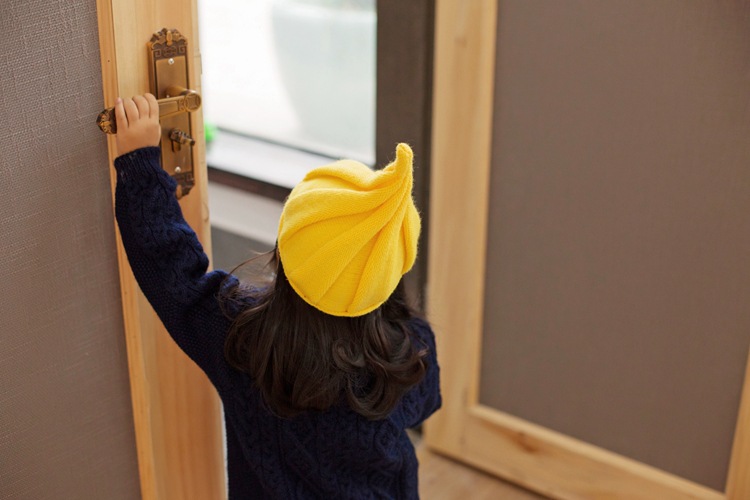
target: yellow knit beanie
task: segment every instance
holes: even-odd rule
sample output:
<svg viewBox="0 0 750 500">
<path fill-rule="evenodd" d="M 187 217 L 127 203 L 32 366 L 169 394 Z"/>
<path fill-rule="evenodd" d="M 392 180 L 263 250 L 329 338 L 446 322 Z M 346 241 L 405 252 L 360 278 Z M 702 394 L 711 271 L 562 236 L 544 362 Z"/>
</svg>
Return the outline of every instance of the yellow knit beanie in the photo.
<svg viewBox="0 0 750 500">
<path fill-rule="evenodd" d="M 381 171 L 373 171 L 363 164 L 350 160 L 343 160 L 310 171 L 292 191 L 284 206 L 279 225 L 278 250 L 289 283 L 306 302 L 325 313 L 337 316 L 361 316 L 376 309 L 388 299 L 403 275 L 410 270 L 416 258 L 420 219 L 412 198 L 412 170 L 413 154 L 408 144 L 397 145 L 396 159 Z"/>
</svg>

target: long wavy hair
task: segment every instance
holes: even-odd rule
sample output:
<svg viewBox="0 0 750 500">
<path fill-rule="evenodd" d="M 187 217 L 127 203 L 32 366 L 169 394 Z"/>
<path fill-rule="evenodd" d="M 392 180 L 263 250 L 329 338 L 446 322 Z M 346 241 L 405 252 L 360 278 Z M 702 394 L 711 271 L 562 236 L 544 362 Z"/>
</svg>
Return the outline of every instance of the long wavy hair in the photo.
<svg viewBox="0 0 750 500">
<path fill-rule="evenodd" d="M 250 304 L 233 319 L 225 344 L 225 358 L 232 367 L 249 375 L 257 386 L 268 409 L 278 416 L 288 418 L 308 410 L 323 411 L 340 402 L 346 402 L 356 412 L 369 419 L 383 419 L 392 411 L 406 391 L 421 381 L 424 376 L 426 348 L 415 343 L 408 323 L 417 314 L 408 303 L 402 282 L 387 301 L 376 310 L 359 317 L 337 317 L 322 312 L 308 304 L 294 291 L 287 279 L 277 251 L 269 252 L 267 281 L 265 285 L 239 285 L 222 297 L 223 301 L 231 300 Z"/>
</svg>

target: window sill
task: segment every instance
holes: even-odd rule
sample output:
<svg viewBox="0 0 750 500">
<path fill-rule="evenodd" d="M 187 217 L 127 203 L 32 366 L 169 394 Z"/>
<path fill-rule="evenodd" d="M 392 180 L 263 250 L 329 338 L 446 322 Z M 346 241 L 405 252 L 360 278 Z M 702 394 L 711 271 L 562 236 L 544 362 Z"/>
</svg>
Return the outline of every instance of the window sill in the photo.
<svg viewBox="0 0 750 500">
<path fill-rule="evenodd" d="M 270 198 L 283 201 L 295 185 L 301 181 L 304 176 L 310 169 L 327 164 L 333 160 L 329 157 L 303 151 L 219 130 L 207 149 L 207 161 L 210 181 L 222 184 Z"/>
</svg>

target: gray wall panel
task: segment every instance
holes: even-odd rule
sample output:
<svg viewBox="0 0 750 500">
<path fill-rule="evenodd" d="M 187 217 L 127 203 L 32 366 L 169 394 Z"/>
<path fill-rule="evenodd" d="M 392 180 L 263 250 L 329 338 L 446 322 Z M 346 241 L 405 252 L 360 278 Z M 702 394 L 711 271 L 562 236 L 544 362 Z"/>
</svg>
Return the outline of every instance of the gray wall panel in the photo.
<svg viewBox="0 0 750 500">
<path fill-rule="evenodd" d="M 116 258 L 106 142 L 93 121 L 103 105 L 95 0 L 3 0 L 0 4 L 0 272 L 0 480 L 0 499 L 137 499 L 140 494 Z"/>
</svg>

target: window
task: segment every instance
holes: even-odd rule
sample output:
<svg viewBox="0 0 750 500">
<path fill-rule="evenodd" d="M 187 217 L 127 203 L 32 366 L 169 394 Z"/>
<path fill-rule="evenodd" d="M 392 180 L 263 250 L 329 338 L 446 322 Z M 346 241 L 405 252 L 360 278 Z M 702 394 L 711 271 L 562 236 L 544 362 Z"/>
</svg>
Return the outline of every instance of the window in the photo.
<svg viewBox="0 0 750 500">
<path fill-rule="evenodd" d="M 336 158 L 344 157 L 356 159 L 370 165 L 374 164 L 375 148 L 375 117 L 376 19 L 375 0 L 210 0 L 202 0 L 199 5 L 204 117 L 207 125 L 218 127 L 220 134 L 230 132 L 292 148 Z"/>
</svg>

